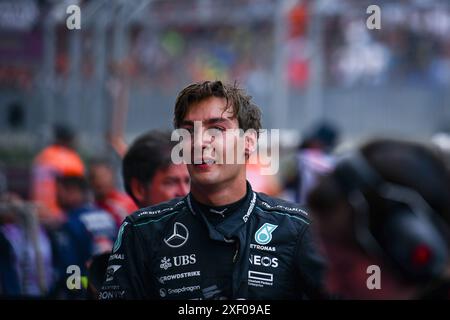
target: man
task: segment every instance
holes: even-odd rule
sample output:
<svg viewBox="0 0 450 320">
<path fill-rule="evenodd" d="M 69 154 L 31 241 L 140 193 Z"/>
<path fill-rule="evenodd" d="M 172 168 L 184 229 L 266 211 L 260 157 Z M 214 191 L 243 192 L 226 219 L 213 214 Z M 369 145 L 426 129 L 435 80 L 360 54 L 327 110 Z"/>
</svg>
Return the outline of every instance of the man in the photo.
<svg viewBox="0 0 450 320">
<path fill-rule="evenodd" d="M 309 197 L 309 203 L 315 214 L 318 230 L 329 265 L 326 280 L 327 286 L 331 292 L 350 299 L 393 299 L 450 298 L 450 236 L 448 227 L 450 222 L 450 177 L 440 156 L 420 144 L 387 140 L 380 140 L 369 143 L 356 152 L 341 160 L 331 175 L 323 179 Z"/>
<path fill-rule="evenodd" d="M 320 178 L 332 170 L 335 162 L 334 156 L 332 153 L 339 137 L 339 132 L 334 126 L 326 122 L 321 122 L 316 125 L 310 131 L 305 133 L 305 135 L 295 154 L 293 169 L 294 174 L 289 176 L 285 185 L 285 197 L 301 205 L 306 205 L 306 200 L 309 193 L 316 185 Z"/>
<path fill-rule="evenodd" d="M 74 265 L 79 267 L 82 275 L 86 276 L 87 265 L 91 258 L 95 255 L 110 251 L 117 232 L 116 224 L 109 213 L 96 207 L 89 203 L 89 193 L 88 185 L 84 177 L 80 176 L 61 176 L 57 178 L 57 198 L 59 206 L 62 208 L 67 216 L 67 221 L 60 230 L 56 232 L 55 236 L 57 247 L 57 259 L 56 263 L 60 273 L 60 278 L 62 282 L 61 286 L 65 289 L 66 277 L 67 279 L 66 268 L 69 266 Z"/>
<path fill-rule="evenodd" d="M 138 209 L 132 199 L 124 193 L 117 190 L 113 167 L 109 161 L 102 159 L 95 159 L 90 163 L 89 170 L 89 181 L 94 193 L 96 205 L 110 213 L 116 222 L 118 226 L 122 223 L 126 216 L 127 216 Z"/>
<path fill-rule="evenodd" d="M 74 148 L 75 142 L 75 135 L 69 128 L 61 125 L 55 125 L 54 130 L 54 143 L 43 150 L 37 155 L 33 163 L 32 178 L 32 188 L 31 192 L 32 200 L 41 206 L 39 211 L 41 220 L 46 224 L 59 226 L 63 222 L 65 218 L 56 200 L 56 177 L 59 175 L 84 175 L 84 164 Z"/>
<path fill-rule="evenodd" d="M 191 84 L 181 91 L 176 101 L 174 122 L 175 126 L 193 134 L 186 144 L 194 158 L 194 164 L 187 164 L 191 180 L 191 191 L 186 197 L 143 209 L 128 217 L 121 226 L 109 263 L 110 276 L 106 278 L 99 298 L 104 299 L 126 298 L 132 299 L 286 299 L 322 297 L 321 286 L 322 263 L 314 250 L 309 230 L 310 221 L 307 212 L 295 205 L 254 192 L 246 179 L 246 162 L 220 163 L 218 154 L 225 157 L 232 152 L 236 155 L 248 158 L 256 147 L 257 133 L 261 128 L 260 110 L 243 91 L 236 86 L 224 85 L 219 81 Z M 239 128 L 250 133 L 236 136 L 227 133 Z"/>
<path fill-rule="evenodd" d="M 171 140 L 171 133 L 154 130 L 138 137 L 126 153 L 123 160 L 122 170 L 125 189 L 139 207 L 142 208 L 170 200 L 177 197 L 184 197 L 189 191 L 189 185 L 190 181 L 188 172 L 185 164 L 173 164 L 171 161 L 171 150 L 177 143 Z"/>
<path fill-rule="evenodd" d="M 24 201 L 17 195 L 9 193 L 2 193 L 0 189 L 0 296 L 20 298 L 21 297 L 44 297 L 53 284 L 52 251 L 48 235 L 35 218 L 32 206 Z"/>
<path fill-rule="evenodd" d="M 187 195 L 189 191 L 190 178 L 185 164 L 175 164 L 171 163 L 171 150 L 177 143 L 171 140 L 171 132 L 153 130 L 138 137 L 125 154 L 122 164 L 122 172 L 125 188 L 129 196 L 134 200 L 135 204 L 141 208 L 147 207 L 179 197 L 183 197 Z M 107 266 L 104 263 L 104 256 L 100 255 L 93 258 L 92 266 L 95 271 L 90 270 L 90 278 L 93 291 L 97 291 L 102 286 L 95 286 L 94 283 L 100 283 L 104 280 L 103 276 L 107 270 Z M 93 187 L 97 194 L 102 194 L 106 180 L 112 180 L 104 178 L 109 176 L 100 173 L 105 170 L 95 165 L 96 169 L 94 173 L 98 179 L 91 180 Z M 112 204 L 118 202 L 114 199 L 109 198 L 109 201 L 96 200 L 99 206 L 109 211 L 113 210 Z M 120 217 L 116 213 L 116 221 L 120 225 L 125 217 Z M 106 262 L 109 256 L 107 253 Z M 111 204 L 110 200 L 114 200 Z"/>
<path fill-rule="evenodd" d="M 305 204 L 307 196 L 316 184 L 320 177 L 332 170 L 335 161 L 334 157 L 331 153 L 335 146 L 338 139 L 338 130 L 332 125 L 328 123 L 321 123 L 315 126 L 311 132 L 306 134 L 306 136 L 297 153 L 298 172 L 296 179 L 296 203 Z"/>
</svg>

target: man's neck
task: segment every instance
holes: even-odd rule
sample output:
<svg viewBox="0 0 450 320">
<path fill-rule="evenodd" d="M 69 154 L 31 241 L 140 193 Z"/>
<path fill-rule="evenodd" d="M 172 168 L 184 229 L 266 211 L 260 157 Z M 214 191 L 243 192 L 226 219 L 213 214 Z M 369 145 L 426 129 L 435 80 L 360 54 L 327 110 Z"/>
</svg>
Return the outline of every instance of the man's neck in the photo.
<svg viewBox="0 0 450 320">
<path fill-rule="evenodd" d="M 194 198 L 199 202 L 205 205 L 212 206 L 224 206 L 236 202 L 240 200 L 246 195 L 247 189 L 247 185 L 246 180 L 244 175 L 244 179 L 237 179 L 228 183 L 221 184 L 220 186 L 208 185 L 204 186 L 191 183 L 191 193 Z"/>
</svg>

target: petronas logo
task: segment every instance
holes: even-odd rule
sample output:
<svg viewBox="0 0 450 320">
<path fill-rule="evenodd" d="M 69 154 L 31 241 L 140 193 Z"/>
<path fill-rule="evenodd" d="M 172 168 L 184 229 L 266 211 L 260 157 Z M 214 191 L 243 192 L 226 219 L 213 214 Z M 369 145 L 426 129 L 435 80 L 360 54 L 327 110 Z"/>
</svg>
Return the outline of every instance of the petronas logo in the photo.
<svg viewBox="0 0 450 320">
<path fill-rule="evenodd" d="M 113 247 L 112 253 L 113 252 L 114 254 L 120 247 L 122 242 L 122 238 L 124 230 L 124 229 L 128 223 L 129 222 L 124 222 L 120 228 L 118 234 L 117 238 Z"/>
<path fill-rule="evenodd" d="M 272 239 L 272 232 L 279 226 L 268 223 L 265 223 L 262 227 L 258 229 L 258 230 L 255 234 L 255 240 L 258 244 L 263 245 L 269 244 Z"/>
</svg>

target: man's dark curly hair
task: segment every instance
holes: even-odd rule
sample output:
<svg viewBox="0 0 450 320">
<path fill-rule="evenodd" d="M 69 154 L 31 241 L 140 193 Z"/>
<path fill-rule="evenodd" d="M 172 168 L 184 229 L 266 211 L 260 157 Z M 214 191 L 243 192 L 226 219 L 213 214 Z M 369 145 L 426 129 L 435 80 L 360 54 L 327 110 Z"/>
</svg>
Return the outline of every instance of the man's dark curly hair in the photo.
<svg viewBox="0 0 450 320">
<path fill-rule="evenodd" d="M 238 87 L 236 83 L 232 85 L 224 84 L 220 81 L 205 81 L 189 85 L 180 92 L 175 102 L 174 119 L 174 127 L 179 128 L 190 106 L 211 97 L 225 98 L 226 102 L 226 110 L 231 109 L 233 116 L 238 119 L 239 128 L 244 130 L 253 129 L 259 134 L 261 127 L 261 112 L 258 106 L 251 101 L 252 97 L 246 94 L 244 90 Z"/>
</svg>

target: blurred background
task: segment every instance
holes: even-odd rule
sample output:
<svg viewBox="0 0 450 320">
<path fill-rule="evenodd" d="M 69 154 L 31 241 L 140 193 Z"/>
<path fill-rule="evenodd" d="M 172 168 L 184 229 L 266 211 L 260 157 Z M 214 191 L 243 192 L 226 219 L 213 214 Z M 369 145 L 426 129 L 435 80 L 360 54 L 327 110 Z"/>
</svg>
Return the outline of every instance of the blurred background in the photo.
<svg viewBox="0 0 450 320">
<path fill-rule="evenodd" d="M 16 194 L 23 200 L 29 200 L 33 161 L 38 153 L 52 142 L 55 123 L 67 126 L 76 136 L 76 149 L 84 161 L 97 156 L 111 157 L 119 168 L 121 151 L 137 136 L 148 130 L 171 128 L 173 107 L 177 93 L 190 82 L 215 79 L 239 84 L 251 94 L 263 112 L 263 127 L 281 129 L 282 168 L 277 179 L 279 186 L 276 193 L 292 200 L 302 198 L 295 186 L 298 175 L 295 158 L 299 147 L 306 147 L 309 140 L 318 137 L 329 147 L 349 146 L 372 137 L 395 137 L 434 143 L 448 150 L 450 143 L 450 3 L 446 0 L 401 0 L 383 1 L 369 0 L 117 0 L 0 0 L 0 154 L 1 190 Z M 381 7 L 381 30 L 368 30 L 366 8 L 373 3 Z M 81 30 L 69 30 L 66 25 L 68 5 L 77 4 L 81 10 Z"/>
</svg>

